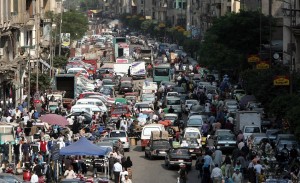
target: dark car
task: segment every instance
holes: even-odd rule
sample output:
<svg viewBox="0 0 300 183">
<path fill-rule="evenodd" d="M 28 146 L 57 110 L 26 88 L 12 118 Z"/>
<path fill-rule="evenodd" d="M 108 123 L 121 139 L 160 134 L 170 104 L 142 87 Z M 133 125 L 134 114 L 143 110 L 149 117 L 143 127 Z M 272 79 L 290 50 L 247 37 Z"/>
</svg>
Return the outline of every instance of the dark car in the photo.
<svg viewBox="0 0 300 183">
<path fill-rule="evenodd" d="M 179 164 L 184 163 L 182 164 L 186 164 L 187 168 L 190 169 L 192 165 L 192 157 L 190 153 L 188 148 L 171 148 L 168 152 L 165 158 L 165 166 L 169 169 L 173 167 L 179 167 Z"/>
<path fill-rule="evenodd" d="M 148 145 L 145 149 L 145 157 L 151 159 L 153 159 L 155 157 L 165 157 L 167 154 L 167 152 L 170 148 L 170 144 L 168 140 L 161 139 L 159 140 L 151 140 Z"/>
<path fill-rule="evenodd" d="M 68 118 L 75 117 L 73 118 L 80 116 L 80 115 L 84 116 L 84 122 L 83 120 L 84 124 L 90 124 L 92 120 L 92 117 L 89 113 L 85 112 L 81 113 L 83 112 L 75 112 L 70 114 L 66 117 Z"/>
<path fill-rule="evenodd" d="M 0 178 L 1 182 L 14 183 L 21 183 L 26 182 L 24 181 L 20 178 L 12 174 L 4 173 L 0 173 Z"/>
<path fill-rule="evenodd" d="M 124 81 L 120 83 L 119 94 L 130 93 L 128 92 L 133 92 L 133 84 L 131 82 L 127 81 Z"/>
<path fill-rule="evenodd" d="M 109 86 L 105 86 L 101 87 L 101 89 L 99 91 L 100 93 L 106 96 L 113 97 L 114 97 L 114 89 Z"/>
</svg>

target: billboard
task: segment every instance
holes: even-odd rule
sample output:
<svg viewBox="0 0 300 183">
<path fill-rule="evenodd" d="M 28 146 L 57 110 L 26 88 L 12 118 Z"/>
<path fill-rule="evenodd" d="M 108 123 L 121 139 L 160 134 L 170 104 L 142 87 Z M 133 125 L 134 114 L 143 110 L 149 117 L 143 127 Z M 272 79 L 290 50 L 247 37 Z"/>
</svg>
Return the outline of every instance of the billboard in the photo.
<svg viewBox="0 0 300 183">
<path fill-rule="evenodd" d="M 62 47 L 66 47 L 69 48 L 70 46 L 70 33 L 61 33 L 61 45 Z"/>
</svg>

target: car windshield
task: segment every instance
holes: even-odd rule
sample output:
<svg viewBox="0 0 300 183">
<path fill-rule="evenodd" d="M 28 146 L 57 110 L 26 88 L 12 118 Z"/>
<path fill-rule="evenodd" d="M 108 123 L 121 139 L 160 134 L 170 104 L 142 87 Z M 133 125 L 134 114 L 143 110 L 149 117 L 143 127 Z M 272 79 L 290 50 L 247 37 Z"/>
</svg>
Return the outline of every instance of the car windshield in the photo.
<svg viewBox="0 0 300 183">
<path fill-rule="evenodd" d="M 169 148 L 170 145 L 168 141 L 153 141 L 153 147 L 156 148 Z"/>
<path fill-rule="evenodd" d="M 186 132 L 185 134 L 185 138 L 195 138 L 199 139 L 200 137 L 200 136 L 199 132 Z"/>
<path fill-rule="evenodd" d="M 155 76 L 169 76 L 169 69 L 167 68 L 155 68 L 154 71 Z"/>
<path fill-rule="evenodd" d="M 230 134 L 226 135 L 220 135 L 218 136 L 218 140 L 222 140 L 229 141 L 235 140 L 235 136 L 233 135 L 228 135 Z"/>
<path fill-rule="evenodd" d="M 194 100 L 196 101 L 186 101 L 187 104 L 198 104 L 198 101 Z"/>
<path fill-rule="evenodd" d="M 136 104 L 135 107 L 138 108 L 138 107 L 143 108 L 149 108 L 149 104 Z"/>
<path fill-rule="evenodd" d="M 178 118 L 175 116 L 165 116 L 164 119 L 167 120 L 176 120 Z"/>
<path fill-rule="evenodd" d="M 113 81 L 111 80 L 105 80 L 107 79 L 103 80 L 103 85 L 109 85 L 113 84 Z"/>
<path fill-rule="evenodd" d="M 180 105 L 181 103 L 181 101 L 179 100 L 167 100 L 167 105 Z"/>
<path fill-rule="evenodd" d="M 260 128 L 258 127 L 246 127 L 245 129 L 245 133 L 260 133 Z"/>
<path fill-rule="evenodd" d="M 113 108 L 112 114 L 120 114 L 127 113 L 127 109 L 125 108 L 115 108 L 114 110 Z"/>
<path fill-rule="evenodd" d="M 189 155 L 189 153 L 188 149 L 172 149 L 171 152 L 172 154 L 183 155 Z"/>
<path fill-rule="evenodd" d="M 196 126 L 201 125 L 203 124 L 202 118 L 193 118 L 188 120 L 188 125 L 198 125 Z"/>
<path fill-rule="evenodd" d="M 123 87 L 132 87 L 132 84 L 128 82 L 122 82 L 120 86 Z"/>
<path fill-rule="evenodd" d="M 185 93 L 185 89 L 182 87 L 178 87 L 174 88 L 174 90 L 175 91 L 179 93 Z"/>
<path fill-rule="evenodd" d="M 178 96 L 178 93 L 170 92 L 171 93 L 167 93 L 167 96 Z"/>
<path fill-rule="evenodd" d="M 122 131 L 113 131 L 110 133 L 110 137 L 126 137 L 126 133 Z"/>
</svg>

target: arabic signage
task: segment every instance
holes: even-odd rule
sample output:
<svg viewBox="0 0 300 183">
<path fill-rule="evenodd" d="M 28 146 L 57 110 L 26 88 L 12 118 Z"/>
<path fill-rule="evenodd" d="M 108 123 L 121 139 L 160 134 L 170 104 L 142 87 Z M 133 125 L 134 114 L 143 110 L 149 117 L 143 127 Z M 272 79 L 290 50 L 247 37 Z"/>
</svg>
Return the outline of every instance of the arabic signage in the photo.
<svg viewBox="0 0 300 183">
<path fill-rule="evenodd" d="M 249 63 L 255 63 L 260 61 L 260 59 L 258 55 L 250 55 L 247 60 L 248 60 Z"/>
<path fill-rule="evenodd" d="M 270 64 L 269 63 L 265 61 L 260 61 L 262 62 L 258 62 L 256 65 L 256 69 L 269 69 L 270 68 Z"/>
<path fill-rule="evenodd" d="M 288 76 L 276 76 L 273 81 L 274 86 L 289 86 L 290 82 L 289 84 L 289 80 Z"/>
</svg>

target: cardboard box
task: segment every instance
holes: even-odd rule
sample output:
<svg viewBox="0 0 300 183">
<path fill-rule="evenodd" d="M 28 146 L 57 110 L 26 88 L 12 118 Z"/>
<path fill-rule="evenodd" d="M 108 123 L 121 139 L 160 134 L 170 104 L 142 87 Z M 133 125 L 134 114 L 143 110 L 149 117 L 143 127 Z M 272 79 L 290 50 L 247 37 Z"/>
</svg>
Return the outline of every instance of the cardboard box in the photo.
<svg viewBox="0 0 300 183">
<path fill-rule="evenodd" d="M 161 131 L 160 134 L 160 138 L 163 139 L 167 139 L 168 140 L 169 139 L 169 135 L 167 131 Z"/>
<path fill-rule="evenodd" d="M 156 140 L 157 140 L 161 138 L 160 136 L 161 136 L 159 131 L 152 131 L 151 134 L 151 138 L 149 139 Z"/>
</svg>

